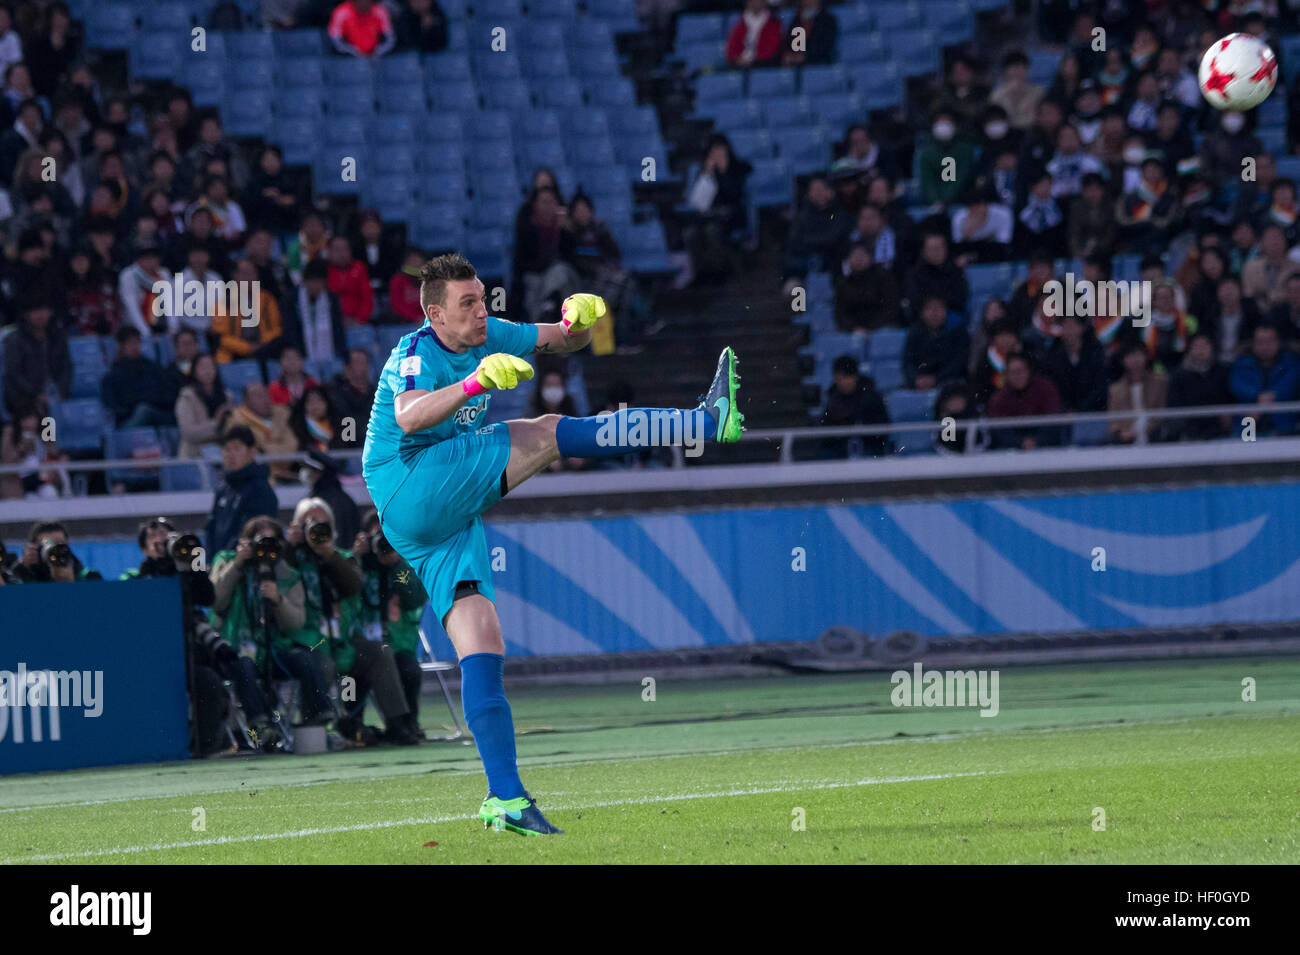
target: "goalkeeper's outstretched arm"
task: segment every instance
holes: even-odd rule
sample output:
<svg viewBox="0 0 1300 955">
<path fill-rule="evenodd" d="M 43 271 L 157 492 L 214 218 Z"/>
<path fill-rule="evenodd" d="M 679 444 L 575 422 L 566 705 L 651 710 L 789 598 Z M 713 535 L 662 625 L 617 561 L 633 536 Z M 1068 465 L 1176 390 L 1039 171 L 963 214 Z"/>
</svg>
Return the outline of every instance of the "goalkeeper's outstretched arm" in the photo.
<svg viewBox="0 0 1300 955">
<path fill-rule="evenodd" d="M 561 322 L 538 325 L 538 340 L 535 351 L 539 353 L 566 353 L 579 350 L 589 344 L 592 336 L 591 329 L 599 319 L 605 316 L 608 310 L 605 301 L 595 294 L 580 293 L 567 297 L 562 305 Z"/>
<path fill-rule="evenodd" d="M 395 421 L 405 434 L 409 434 L 425 430 L 446 421 L 469 399 L 492 389 L 511 389 L 533 377 L 534 371 L 529 364 L 516 356 L 503 353 L 496 353 L 484 357 L 474 371 L 461 381 L 432 391 L 425 389 L 412 389 L 397 396 L 394 405 Z"/>
</svg>

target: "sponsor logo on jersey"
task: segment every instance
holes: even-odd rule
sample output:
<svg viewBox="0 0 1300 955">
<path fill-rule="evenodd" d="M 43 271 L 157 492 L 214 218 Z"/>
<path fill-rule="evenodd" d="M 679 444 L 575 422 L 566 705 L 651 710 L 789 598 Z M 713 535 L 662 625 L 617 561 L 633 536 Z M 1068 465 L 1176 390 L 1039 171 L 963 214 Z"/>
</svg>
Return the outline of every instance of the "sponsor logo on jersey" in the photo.
<svg viewBox="0 0 1300 955">
<path fill-rule="evenodd" d="M 486 403 L 481 404 L 466 405 L 456 411 L 453 416 L 453 420 L 457 425 L 466 426 L 471 426 L 482 412 L 486 410 Z"/>
<path fill-rule="evenodd" d="M 416 375 L 420 374 L 421 364 L 421 357 L 414 355 L 401 359 L 399 367 L 399 374 L 404 377 Z"/>
</svg>

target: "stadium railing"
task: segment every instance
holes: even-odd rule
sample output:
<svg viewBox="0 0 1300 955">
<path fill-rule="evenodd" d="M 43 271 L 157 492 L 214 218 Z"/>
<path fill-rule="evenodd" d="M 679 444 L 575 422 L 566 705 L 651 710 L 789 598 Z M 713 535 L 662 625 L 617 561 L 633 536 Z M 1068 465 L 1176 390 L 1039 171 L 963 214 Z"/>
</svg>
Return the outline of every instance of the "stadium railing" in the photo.
<svg viewBox="0 0 1300 955">
<path fill-rule="evenodd" d="M 958 432 L 973 430 L 976 436 L 966 453 L 893 455 L 855 460 L 853 481 L 895 480 L 912 476 L 951 477 L 997 473 L 1052 473 L 1068 462 L 1070 469 L 1140 468 L 1150 466 L 1188 467 L 1234 461 L 1242 463 L 1300 460 L 1300 436 L 1263 436 L 1255 442 L 1230 437 L 1207 441 L 1149 442 L 1147 434 L 1151 422 L 1230 417 L 1239 424 L 1242 418 L 1300 413 L 1300 401 L 1261 405 L 1228 405 L 1013 417 L 957 419 L 948 423 Z M 818 426 L 747 430 L 741 441 L 779 443 L 778 461 L 708 467 L 710 487 L 737 487 L 815 482 L 814 470 L 844 468 L 845 460 L 794 461 L 794 444 L 840 438 L 917 434 L 931 441 L 945 425 L 941 419 L 872 425 Z M 150 501 L 144 510 L 152 513 L 162 495 L 186 514 L 209 510 L 213 488 L 209 467 L 200 467 L 202 487 L 154 494 L 101 495 L 0 501 L 0 524 L 18 521 L 37 512 L 91 518 L 127 513 L 134 497 Z M 571 493 L 576 490 L 639 491 L 701 486 L 701 468 L 686 469 L 683 448 L 677 447 L 671 468 L 550 475 L 544 482 L 530 482 L 511 492 L 512 498 Z M 987 449 L 986 436 L 993 431 L 1043 427 L 1104 425 L 1113 420 L 1133 421 L 1138 438 L 1134 445 L 1052 446 L 1008 454 Z M 141 471 L 170 468 L 194 468 L 202 459 L 160 457 L 148 458 L 0 465 L 0 474 L 23 474 L 35 470 L 58 471 L 66 488 L 70 475 L 128 467 Z M 284 507 L 292 507 L 302 493 L 300 485 L 279 485 L 276 490 Z M 265 463 L 301 461 L 300 453 L 258 456 Z M 358 500 L 366 500 L 361 481 L 346 481 L 345 485 Z M 343 460 L 360 459 L 361 450 L 332 451 L 330 456 Z"/>
</svg>

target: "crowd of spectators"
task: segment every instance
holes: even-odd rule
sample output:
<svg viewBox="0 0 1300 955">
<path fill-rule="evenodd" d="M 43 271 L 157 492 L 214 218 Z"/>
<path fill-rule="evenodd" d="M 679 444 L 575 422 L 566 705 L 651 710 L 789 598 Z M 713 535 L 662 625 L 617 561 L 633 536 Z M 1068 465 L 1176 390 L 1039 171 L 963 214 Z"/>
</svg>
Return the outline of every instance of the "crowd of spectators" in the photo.
<svg viewBox="0 0 1300 955">
<path fill-rule="evenodd" d="M 935 420 L 954 410 L 996 417 L 1300 400 L 1300 245 L 1296 182 L 1282 174 L 1255 132 L 1260 114 L 1212 110 L 1199 95 L 1194 72 L 1204 49 L 1225 31 L 1240 30 L 1274 40 L 1292 20 L 1278 20 L 1273 5 L 1233 5 L 1207 12 L 1195 4 L 1173 4 L 1147 19 L 1140 4 L 1069 3 L 1056 76 L 1048 85 L 1032 82 L 1027 50 L 1011 46 L 991 64 L 965 52 L 954 56 L 913 115 L 926 117 L 914 138 L 901 140 L 883 122 L 849 126 L 826 170 L 802 178 L 790 221 L 782 269 L 786 296 L 812 272 L 833 276 L 835 328 L 863 336 L 888 327 L 907 330 L 901 365 L 902 388 L 935 391 Z M 1120 264 L 1136 266 L 1151 324 L 1134 326 L 1138 311 L 1066 319 L 1044 308 L 1051 281 L 1112 281 Z M 696 208 L 744 209 L 747 163 L 719 136 L 686 198 Z M 770 47 L 774 14 L 752 1 L 730 36 L 727 59 L 735 67 L 777 64 Z M 834 372 L 824 423 L 880 423 L 868 378 Z M 1153 422 L 1143 440 L 1225 437 L 1243 430 L 1242 416 Z M 1003 262 L 1027 263 L 1028 277 L 992 296 L 972 299 L 969 269 Z M 994 447 L 1029 448 L 1073 440 L 1069 428 L 1002 429 L 991 435 Z M 1134 421 L 1113 419 L 1104 433 L 1074 440 L 1138 441 Z M 1255 434 L 1290 434 L 1295 416 L 1278 413 L 1254 421 Z M 696 231 L 696 258 L 716 257 L 726 230 Z M 846 420 L 846 406 L 872 408 Z M 939 447 L 963 451 L 966 442 L 947 441 Z"/>
</svg>

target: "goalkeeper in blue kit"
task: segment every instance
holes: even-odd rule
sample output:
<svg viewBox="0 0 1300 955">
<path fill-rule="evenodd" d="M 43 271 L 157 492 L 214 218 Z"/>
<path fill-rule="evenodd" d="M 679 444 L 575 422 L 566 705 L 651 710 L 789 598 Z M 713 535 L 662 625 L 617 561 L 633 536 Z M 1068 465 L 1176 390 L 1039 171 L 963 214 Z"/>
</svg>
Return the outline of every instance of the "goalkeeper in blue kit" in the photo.
<svg viewBox="0 0 1300 955">
<path fill-rule="evenodd" d="M 510 389 L 534 376 L 527 354 L 574 352 L 590 343 L 592 326 L 607 313 L 603 299 L 591 294 L 575 294 L 564 301 L 560 323 L 525 326 L 487 315 L 484 285 L 465 257 L 453 253 L 430 260 L 420 271 L 420 302 L 426 321 L 419 329 L 403 337 L 385 363 L 377 388 L 363 451 L 363 475 L 386 538 L 418 574 L 460 660 L 463 711 L 486 772 L 490 792 L 478 812 L 485 825 L 530 835 L 562 832 L 548 822 L 519 779 L 512 714 L 504 693 L 504 642 L 495 607 L 488 552 L 481 515 L 515 487 L 563 457 L 618 457 L 645 446 L 650 432 L 664 445 L 703 440 L 734 443 L 744 429 L 737 404 L 738 362 L 732 348 L 723 349 L 714 380 L 699 406 L 691 410 L 634 408 L 594 417 L 544 416 L 481 426 L 493 389 Z"/>
</svg>

